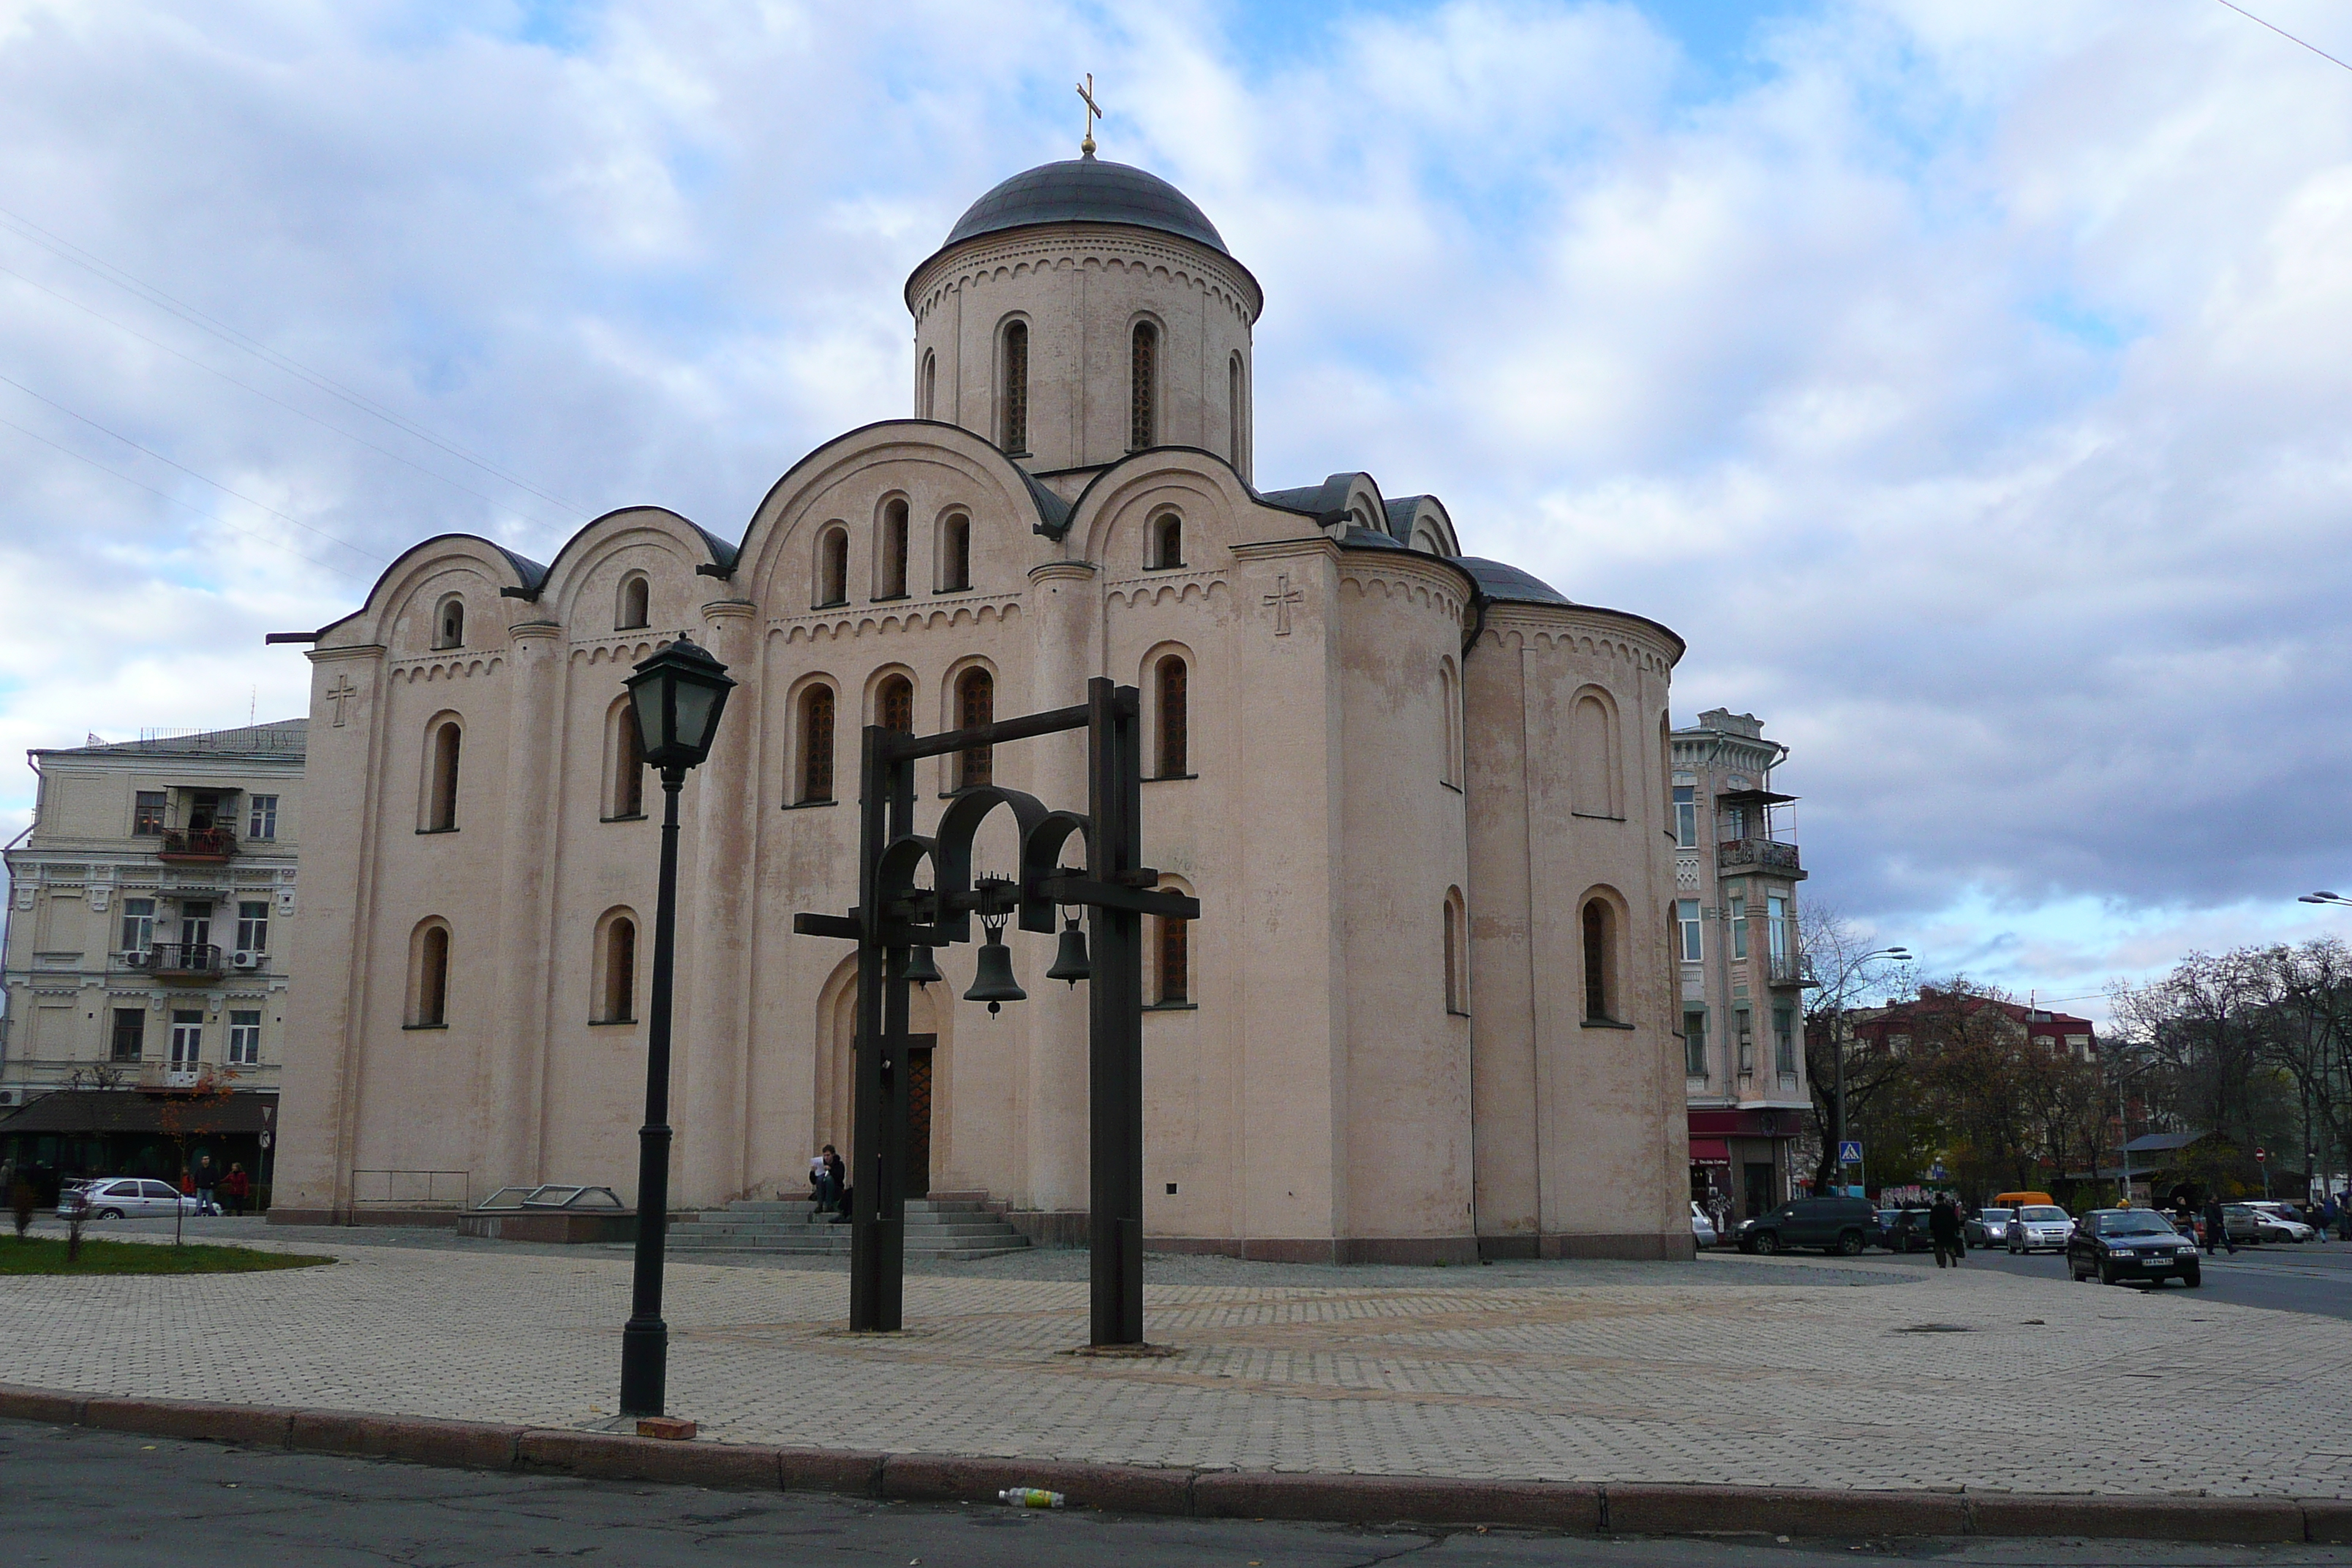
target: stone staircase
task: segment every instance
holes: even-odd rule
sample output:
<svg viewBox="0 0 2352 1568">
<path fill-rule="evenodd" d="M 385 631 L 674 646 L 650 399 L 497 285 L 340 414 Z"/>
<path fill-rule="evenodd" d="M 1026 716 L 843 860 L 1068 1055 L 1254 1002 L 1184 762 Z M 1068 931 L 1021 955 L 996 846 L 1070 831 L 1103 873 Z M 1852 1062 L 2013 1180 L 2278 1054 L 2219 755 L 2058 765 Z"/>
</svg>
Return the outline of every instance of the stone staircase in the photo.
<svg viewBox="0 0 2352 1568">
<path fill-rule="evenodd" d="M 669 1252 L 730 1251 L 845 1256 L 850 1252 L 851 1226 L 817 1213 L 810 1200 L 743 1200 L 673 1223 L 667 1233 Z M 906 1201 L 905 1251 L 909 1258 L 982 1258 L 1028 1247 L 1028 1238 L 992 1211 L 984 1194 L 936 1194 L 929 1198 Z"/>
</svg>

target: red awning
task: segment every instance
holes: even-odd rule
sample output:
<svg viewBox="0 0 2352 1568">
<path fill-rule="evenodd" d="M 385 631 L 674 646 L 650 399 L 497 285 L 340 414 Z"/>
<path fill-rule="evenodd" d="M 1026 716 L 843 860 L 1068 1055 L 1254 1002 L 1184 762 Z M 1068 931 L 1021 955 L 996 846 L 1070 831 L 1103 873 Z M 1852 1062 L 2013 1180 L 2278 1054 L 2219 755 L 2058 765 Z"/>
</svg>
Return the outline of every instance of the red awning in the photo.
<svg viewBox="0 0 2352 1568">
<path fill-rule="evenodd" d="M 1730 1162 L 1727 1140 L 1714 1138 L 1691 1138 L 1689 1142 L 1689 1161 L 1694 1163 L 1720 1164 L 1728 1165 Z"/>
</svg>

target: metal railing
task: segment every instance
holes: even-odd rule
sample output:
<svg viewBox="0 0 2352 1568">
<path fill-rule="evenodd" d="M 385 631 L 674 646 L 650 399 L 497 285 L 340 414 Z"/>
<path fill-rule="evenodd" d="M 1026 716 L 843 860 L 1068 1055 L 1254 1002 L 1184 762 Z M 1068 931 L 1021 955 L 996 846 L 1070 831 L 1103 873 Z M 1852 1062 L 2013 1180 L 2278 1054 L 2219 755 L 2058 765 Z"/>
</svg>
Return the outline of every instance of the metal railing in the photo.
<svg viewBox="0 0 2352 1568">
<path fill-rule="evenodd" d="M 159 942 L 152 945 L 148 951 L 147 967 L 151 972 L 163 975 L 215 977 L 226 971 L 219 945 L 206 943 Z"/>
<path fill-rule="evenodd" d="M 1768 983 L 1775 984 L 1800 984 L 1811 978 L 1809 963 L 1802 954 L 1783 954 L 1767 958 L 1767 972 Z"/>
<path fill-rule="evenodd" d="M 227 859 L 236 853 L 236 835 L 226 826 L 202 828 L 167 828 L 163 830 L 158 854 L 163 857 L 193 859 Z"/>
<path fill-rule="evenodd" d="M 470 1207 L 470 1171 L 446 1171 L 384 1169 L 353 1170 L 352 1173 L 352 1202 L 355 1207 L 382 1206 L 465 1209 Z"/>
<path fill-rule="evenodd" d="M 1769 870 L 1794 872 L 1801 868 L 1799 849 L 1796 845 L 1769 839 L 1741 838 L 1720 841 L 1717 846 L 1718 867 L 1755 866 Z"/>
</svg>

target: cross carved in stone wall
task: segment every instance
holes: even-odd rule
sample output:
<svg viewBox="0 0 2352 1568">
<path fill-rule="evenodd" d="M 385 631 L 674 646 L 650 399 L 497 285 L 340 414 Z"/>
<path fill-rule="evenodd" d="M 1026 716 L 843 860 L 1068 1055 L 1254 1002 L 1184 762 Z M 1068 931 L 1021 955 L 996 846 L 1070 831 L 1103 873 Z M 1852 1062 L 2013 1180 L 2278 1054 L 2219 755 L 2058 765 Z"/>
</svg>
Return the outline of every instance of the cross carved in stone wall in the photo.
<svg viewBox="0 0 2352 1568">
<path fill-rule="evenodd" d="M 347 673 L 339 673 L 337 684 L 327 689 L 324 695 L 334 706 L 333 727 L 345 727 L 347 721 L 345 705 L 350 699 L 357 695 L 357 689 L 349 680 Z"/>
<path fill-rule="evenodd" d="M 1304 594 L 1291 586 L 1286 574 L 1277 574 L 1276 592 L 1263 596 L 1263 601 L 1276 610 L 1276 637 L 1286 637 L 1292 634 L 1290 613 L 1291 606 L 1304 602 Z"/>
</svg>

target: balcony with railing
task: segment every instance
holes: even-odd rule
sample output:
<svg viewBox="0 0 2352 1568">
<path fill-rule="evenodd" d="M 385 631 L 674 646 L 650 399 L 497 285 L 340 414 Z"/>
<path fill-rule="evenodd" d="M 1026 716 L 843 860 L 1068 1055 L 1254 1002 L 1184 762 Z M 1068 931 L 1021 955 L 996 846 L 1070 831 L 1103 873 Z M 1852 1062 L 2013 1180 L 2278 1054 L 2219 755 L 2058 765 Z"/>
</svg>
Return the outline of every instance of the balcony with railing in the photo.
<svg viewBox="0 0 2352 1568">
<path fill-rule="evenodd" d="M 223 951 L 218 945 L 208 943 L 161 942 L 152 944 L 147 951 L 147 969 L 160 979 L 209 982 L 220 978 L 226 971 Z"/>
<path fill-rule="evenodd" d="M 1809 963 L 1801 953 L 1782 953 L 1770 955 L 1766 962 L 1768 984 L 1776 986 L 1808 986 L 1814 984 Z"/>
<path fill-rule="evenodd" d="M 1772 839 L 1744 837 L 1720 841 L 1717 846 L 1717 865 L 1724 869 L 1749 867 L 1795 877 L 1803 876 L 1798 846 Z"/>
<path fill-rule="evenodd" d="M 235 833 L 226 826 L 215 826 L 207 827 L 167 828 L 163 831 L 157 854 L 160 859 L 173 864 L 225 864 L 237 853 Z"/>
</svg>

